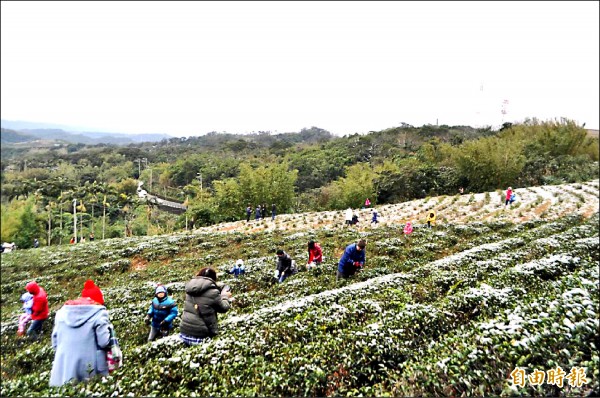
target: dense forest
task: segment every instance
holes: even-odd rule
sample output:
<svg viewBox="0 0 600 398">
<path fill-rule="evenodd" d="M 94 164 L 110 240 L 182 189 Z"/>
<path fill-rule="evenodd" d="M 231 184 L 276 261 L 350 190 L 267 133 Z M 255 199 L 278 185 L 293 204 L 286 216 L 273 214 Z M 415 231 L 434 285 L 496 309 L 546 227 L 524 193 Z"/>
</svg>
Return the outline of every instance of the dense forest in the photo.
<svg viewBox="0 0 600 398">
<path fill-rule="evenodd" d="M 277 213 L 359 208 L 367 197 L 374 205 L 400 202 L 432 196 L 454 194 L 462 187 L 465 192 L 480 192 L 514 187 L 568 183 L 598 178 L 599 138 L 590 137 L 583 127 L 568 119 L 545 121 L 531 119 L 519 124 L 505 123 L 500 129 L 426 125 L 415 127 L 407 124 L 363 135 L 356 134 L 339 137 L 317 127 L 307 128 L 295 133 L 273 134 L 267 132 L 245 135 L 212 132 L 202 136 L 172 139 L 123 146 L 71 144 L 58 141 L 21 142 L 25 139 L 12 131 L 2 143 L 1 183 L 2 221 L 1 239 L 25 248 L 31 246 L 35 237 L 44 245 L 66 244 L 74 233 L 74 212 L 80 237 L 94 233 L 97 239 L 138 235 L 154 235 L 245 218 L 245 207 L 261 204 L 276 205 Z M 188 207 L 185 213 L 176 215 L 159 210 L 155 204 L 137 196 L 138 179 L 148 192 L 183 203 Z"/>
</svg>

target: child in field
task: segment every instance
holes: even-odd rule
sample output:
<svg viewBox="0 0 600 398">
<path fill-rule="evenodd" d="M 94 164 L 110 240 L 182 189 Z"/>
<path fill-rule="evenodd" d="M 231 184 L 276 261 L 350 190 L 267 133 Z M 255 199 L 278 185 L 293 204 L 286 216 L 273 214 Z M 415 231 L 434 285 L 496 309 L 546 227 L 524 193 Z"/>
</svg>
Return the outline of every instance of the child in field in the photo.
<svg viewBox="0 0 600 398">
<path fill-rule="evenodd" d="M 24 313 L 19 316 L 18 325 L 18 329 L 17 334 L 20 336 L 24 335 L 27 325 L 31 319 L 33 302 L 33 295 L 28 292 L 22 294 L 20 299 L 23 303 L 22 310 L 23 308 Z"/>
<path fill-rule="evenodd" d="M 152 326 L 148 338 L 148 342 L 155 340 L 159 335 L 163 336 L 167 336 L 169 332 L 173 327 L 173 321 L 178 314 L 178 309 L 176 304 L 172 298 L 168 296 L 167 288 L 164 286 L 159 284 L 155 290 L 155 295 L 149 308 L 145 320 L 146 324 Z"/>
<path fill-rule="evenodd" d="M 233 268 L 229 271 L 227 271 L 227 274 L 233 274 L 236 278 L 241 275 L 245 274 L 245 269 L 243 260 L 239 259 L 238 259 L 235 264 Z"/>
</svg>

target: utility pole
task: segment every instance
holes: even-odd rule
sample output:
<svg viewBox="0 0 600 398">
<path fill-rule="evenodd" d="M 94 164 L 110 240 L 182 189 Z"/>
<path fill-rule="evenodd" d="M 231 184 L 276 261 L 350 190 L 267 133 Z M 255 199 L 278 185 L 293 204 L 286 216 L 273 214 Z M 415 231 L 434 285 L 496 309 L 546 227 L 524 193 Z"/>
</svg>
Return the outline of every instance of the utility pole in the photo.
<svg viewBox="0 0 600 398">
<path fill-rule="evenodd" d="M 199 177 L 200 185 L 201 194 L 200 197 L 202 203 L 203 197 L 203 186 L 202 173 L 198 171 L 197 175 L 198 179 Z"/>
<path fill-rule="evenodd" d="M 102 238 L 104 241 L 105 235 L 105 227 L 106 209 L 106 195 L 104 195 L 103 208 L 103 215 L 102 232 Z"/>
<path fill-rule="evenodd" d="M 76 204 L 77 200 L 75 199 L 73 199 L 73 203 L 74 221 L 74 238 L 76 244 L 77 242 L 77 221 Z"/>
<path fill-rule="evenodd" d="M 140 179 L 141 175 L 141 163 L 144 162 L 147 168 L 147 158 L 138 158 L 133 161 L 138 163 L 138 180 Z"/>
</svg>

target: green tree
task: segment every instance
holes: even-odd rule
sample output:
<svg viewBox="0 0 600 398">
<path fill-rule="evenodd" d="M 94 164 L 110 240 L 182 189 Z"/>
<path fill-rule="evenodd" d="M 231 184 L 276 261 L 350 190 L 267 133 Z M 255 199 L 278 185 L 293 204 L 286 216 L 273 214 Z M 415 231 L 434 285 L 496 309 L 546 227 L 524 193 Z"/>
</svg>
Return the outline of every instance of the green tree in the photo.
<svg viewBox="0 0 600 398">
<path fill-rule="evenodd" d="M 327 196 L 329 209 L 342 209 L 347 207 L 358 208 L 362 206 L 366 198 L 369 198 L 373 204 L 377 203 L 377 196 L 374 183 L 376 179 L 377 175 L 369 165 L 365 163 L 359 163 L 346 168 L 346 177 L 338 179 L 322 190 L 322 195 Z"/>
</svg>

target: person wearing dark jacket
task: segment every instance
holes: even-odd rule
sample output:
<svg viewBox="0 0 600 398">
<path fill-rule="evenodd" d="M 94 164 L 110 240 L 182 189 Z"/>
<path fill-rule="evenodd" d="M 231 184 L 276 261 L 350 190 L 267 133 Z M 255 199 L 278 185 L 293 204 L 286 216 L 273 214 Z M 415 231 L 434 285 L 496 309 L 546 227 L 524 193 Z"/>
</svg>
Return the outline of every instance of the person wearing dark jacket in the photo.
<svg viewBox="0 0 600 398">
<path fill-rule="evenodd" d="M 366 241 L 362 239 L 355 243 L 348 245 L 339 261 L 336 279 L 337 281 L 341 278 L 347 278 L 353 275 L 364 266 L 366 258 L 365 251 Z"/>
<path fill-rule="evenodd" d="M 37 340 L 42 330 L 42 325 L 49 315 L 49 309 L 47 295 L 44 289 L 39 286 L 35 281 L 27 283 L 26 290 L 33 295 L 33 304 L 31 308 L 32 312 L 31 316 L 32 322 L 27 331 L 27 336 L 33 340 Z"/>
<path fill-rule="evenodd" d="M 225 313 L 230 309 L 232 300 L 230 291 L 217 287 L 217 275 L 214 269 L 206 267 L 200 270 L 196 276 L 185 284 L 185 302 L 180 327 L 180 339 L 187 345 L 192 345 L 199 344 L 207 338 L 213 337 L 218 334 L 217 313 Z"/>
<path fill-rule="evenodd" d="M 276 253 L 277 257 L 277 265 L 276 269 L 277 271 L 277 277 L 280 284 L 287 278 L 295 273 L 295 261 L 285 252 L 281 249 L 278 249 Z"/>
<path fill-rule="evenodd" d="M 150 325 L 151 329 L 147 340 L 150 342 L 156 339 L 159 335 L 166 336 L 173 327 L 173 321 L 178 314 L 178 309 L 174 300 L 168 296 L 168 292 L 166 287 L 159 284 L 155 290 L 155 295 L 146 316 L 146 324 Z"/>
</svg>

